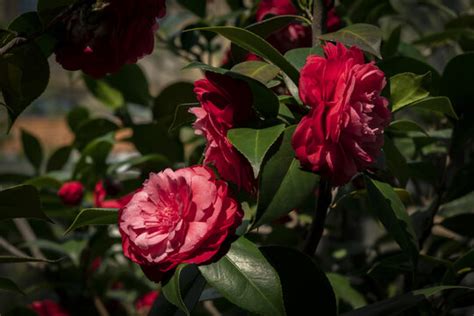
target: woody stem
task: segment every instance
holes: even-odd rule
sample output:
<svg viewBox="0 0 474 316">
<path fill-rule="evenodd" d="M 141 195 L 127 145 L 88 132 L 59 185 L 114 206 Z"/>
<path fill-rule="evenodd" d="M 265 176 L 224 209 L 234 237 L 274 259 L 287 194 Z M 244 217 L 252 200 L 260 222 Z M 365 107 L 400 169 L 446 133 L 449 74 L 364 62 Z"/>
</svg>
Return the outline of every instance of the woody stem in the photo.
<svg viewBox="0 0 474 316">
<path fill-rule="evenodd" d="M 323 0 L 313 0 L 313 16 L 312 29 L 313 41 L 312 39 L 313 46 L 316 45 L 319 41 L 319 36 L 322 34 L 325 11 Z"/>
</svg>

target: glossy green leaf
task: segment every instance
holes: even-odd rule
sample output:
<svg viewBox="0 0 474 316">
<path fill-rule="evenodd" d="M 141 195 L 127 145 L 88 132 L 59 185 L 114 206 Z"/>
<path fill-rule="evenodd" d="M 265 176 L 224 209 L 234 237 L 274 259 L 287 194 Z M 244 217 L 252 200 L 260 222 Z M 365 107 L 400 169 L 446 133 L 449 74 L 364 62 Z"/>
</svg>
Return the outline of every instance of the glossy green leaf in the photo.
<svg viewBox="0 0 474 316">
<path fill-rule="evenodd" d="M 62 259 L 56 260 L 51 260 L 38 258 L 30 257 L 24 257 L 0 255 L 0 264 L 13 264 L 20 263 L 37 262 L 52 263 L 56 263 L 60 261 Z"/>
<path fill-rule="evenodd" d="M 216 263 L 199 267 L 202 274 L 209 284 L 218 290 L 227 299 L 238 306 L 253 313 L 264 315 L 286 315 L 283 300 L 282 289 L 279 278 L 277 273 L 254 244 L 243 237 L 233 243 L 228 253 Z"/>
<path fill-rule="evenodd" d="M 390 78 L 391 101 L 392 107 L 392 112 L 398 111 L 412 103 L 428 97 L 429 93 L 425 88 L 426 84 L 430 77 L 430 74 L 428 73 L 424 75 L 416 75 L 412 73 L 401 73 L 403 74 L 398 74 Z"/>
<path fill-rule="evenodd" d="M 413 103 L 409 105 L 410 107 L 422 109 L 440 113 L 448 116 L 455 119 L 459 119 L 456 114 L 451 103 L 450 99 L 446 97 L 428 97 Z"/>
<path fill-rule="evenodd" d="M 185 305 L 182 307 L 191 312 L 199 301 L 203 290 L 206 284 L 206 281 L 201 274 L 197 266 L 191 264 L 179 269 L 180 269 L 179 275 L 179 284 L 171 285 L 168 283 L 177 282 L 176 275 L 163 287 L 164 295 L 160 295 L 153 305 L 148 315 L 151 316 L 170 316 L 185 315 L 184 312 L 180 311 L 177 306 L 167 299 L 169 297 L 175 295 L 179 295 L 180 298 L 176 297 L 170 299 L 175 300 L 179 300 Z M 164 289 L 170 286 L 175 288 L 173 289 Z M 179 294 L 176 290 L 177 285 L 179 288 Z"/>
<path fill-rule="evenodd" d="M 335 32 L 331 33 L 324 34 L 319 36 L 320 39 L 328 41 L 340 42 L 341 43 L 348 46 L 356 46 L 362 50 L 374 55 L 381 59 L 380 49 L 382 37 L 382 33 L 380 29 L 373 25 L 359 23 L 361 24 L 353 24 L 346 27 Z"/>
<path fill-rule="evenodd" d="M 184 103 L 186 104 L 181 104 L 176 107 L 176 110 L 174 116 L 173 121 L 169 128 L 169 132 L 171 133 L 175 131 L 184 125 L 190 124 L 194 122 L 196 120 L 196 116 L 189 112 L 192 107 L 200 107 L 199 103 Z"/>
<path fill-rule="evenodd" d="M 115 142 L 113 136 L 109 134 L 96 139 L 91 142 L 82 150 L 80 159 L 75 166 L 73 174 L 73 178 L 78 179 L 82 179 L 82 181 L 86 181 L 93 186 L 98 179 L 104 176 L 106 160 L 112 149 Z"/>
<path fill-rule="evenodd" d="M 260 61 L 245 61 L 247 62 L 240 63 L 234 66 L 231 70 L 233 72 L 239 73 L 245 76 L 252 78 L 261 82 L 265 84 L 276 77 L 281 70 L 277 67 L 268 63 Z"/>
<path fill-rule="evenodd" d="M 112 88 L 120 92 L 123 98 L 126 102 L 148 106 L 151 100 L 151 96 L 148 89 L 149 85 L 147 78 L 141 68 L 136 64 L 131 64 L 129 65 L 125 65 L 116 73 L 106 76 L 103 80 Z"/>
<path fill-rule="evenodd" d="M 152 154 L 148 155 L 136 157 L 126 160 L 111 166 L 109 169 L 109 173 L 118 172 L 122 172 L 133 169 L 139 169 L 143 174 L 147 174 L 151 172 L 157 172 L 172 166 L 172 164 L 167 158 L 162 155 L 156 154 Z"/>
<path fill-rule="evenodd" d="M 0 73 L 3 73 L 0 77 L 0 90 L 3 95 L 4 101 L 9 114 L 9 128 L 20 114 L 36 99 L 42 94 L 48 85 L 50 72 L 48 61 L 38 45 L 33 42 L 26 45 L 22 45 L 9 51 L 8 53 L 0 57 Z"/>
<path fill-rule="evenodd" d="M 162 291 L 168 301 L 169 301 L 179 308 L 189 316 L 190 312 L 184 302 L 180 288 L 180 279 L 182 270 L 187 266 L 184 264 L 179 266 L 178 266 L 174 273 L 173 277 L 171 278 L 167 284 L 162 287 Z"/>
<path fill-rule="evenodd" d="M 301 22 L 305 22 L 307 24 L 311 24 L 311 22 L 302 16 L 298 15 L 278 15 L 263 20 L 250 25 L 246 27 L 247 30 L 258 35 L 263 38 L 265 38 L 273 33 L 282 29 L 286 27 L 291 23 L 297 22 L 297 21 Z"/>
<path fill-rule="evenodd" d="M 110 120 L 102 118 L 96 118 L 84 121 L 78 126 L 76 134 L 75 144 L 79 149 L 83 149 L 87 144 L 96 139 L 107 134 L 114 132 L 119 128 L 118 125 Z"/>
<path fill-rule="evenodd" d="M 183 146 L 177 137 L 170 137 L 168 131 L 169 129 L 166 124 L 153 123 L 149 124 L 144 124 L 133 126 L 133 142 L 139 151 L 144 155 L 155 154 L 159 154 L 164 156 L 171 161 L 182 161 L 184 153 L 183 150 Z M 153 134 L 153 138 L 149 136 Z"/>
<path fill-rule="evenodd" d="M 82 210 L 76 217 L 73 222 L 65 232 L 67 234 L 76 229 L 82 227 L 90 225 L 112 225 L 118 223 L 118 209 L 105 209 L 93 208 L 91 209 L 86 209 Z"/>
<path fill-rule="evenodd" d="M 402 202 L 394 190 L 389 184 L 372 179 L 366 176 L 365 181 L 367 188 L 369 205 L 372 211 L 384 226 L 391 237 L 397 242 L 400 247 L 411 259 L 413 264 L 416 265 L 418 254 L 418 247 L 417 238 L 410 218 Z"/>
<path fill-rule="evenodd" d="M 441 216 L 445 217 L 449 217 L 458 215 L 466 213 L 474 213 L 474 191 L 468 194 L 457 199 L 451 201 L 440 206 L 438 213 Z"/>
<path fill-rule="evenodd" d="M 391 138 L 385 135 L 384 147 L 383 145 L 383 151 L 385 155 L 387 165 L 393 176 L 394 176 L 399 180 L 402 187 L 405 187 L 410 175 L 409 168 L 407 164 L 407 160 L 396 146 Z"/>
<path fill-rule="evenodd" d="M 72 151 L 72 147 L 70 146 L 65 146 L 58 149 L 52 154 L 47 163 L 46 170 L 47 172 L 60 170 L 65 166 L 69 159 Z"/>
<path fill-rule="evenodd" d="M 105 105 L 113 109 L 117 109 L 121 107 L 125 104 L 125 100 L 121 92 L 117 89 L 113 87 L 108 83 L 104 80 L 99 79 L 99 80 L 94 79 L 88 75 L 84 75 L 83 78 L 86 85 L 90 92 L 100 101 Z"/>
<path fill-rule="evenodd" d="M 0 291 L 11 292 L 20 294 L 25 295 L 25 294 L 14 282 L 9 279 L 1 277 L 0 278 Z"/>
<path fill-rule="evenodd" d="M 242 128 L 232 129 L 228 131 L 227 136 L 233 146 L 247 158 L 251 165 L 254 173 L 255 178 L 257 178 L 259 174 L 261 165 L 264 159 L 266 154 L 272 145 L 279 137 L 285 129 L 285 124 L 276 125 L 276 126 L 260 129 Z"/>
<path fill-rule="evenodd" d="M 291 138 L 295 130 L 295 126 L 291 126 L 285 130 L 281 141 L 276 143 L 270 151 L 272 155 L 262 168 L 257 210 L 257 216 L 255 226 L 259 226 L 277 219 L 302 205 L 314 192 L 320 178 L 315 174 L 301 169 L 299 161 L 294 158 L 294 151 L 291 145 Z"/>
<path fill-rule="evenodd" d="M 289 62 L 273 47 L 261 37 L 245 29 L 228 26 L 223 26 L 221 27 L 211 27 L 199 28 L 195 30 L 215 32 L 227 38 L 237 45 L 264 58 L 278 67 L 289 76 L 295 84 L 298 84 L 299 78 L 299 71 Z"/>
<path fill-rule="evenodd" d="M 327 276 L 338 299 L 343 301 L 347 303 L 355 309 L 360 308 L 367 305 L 367 301 L 362 294 L 353 288 L 348 278 L 342 275 L 335 273 L 328 273 Z"/>
<path fill-rule="evenodd" d="M 399 132 L 403 133 L 414 132 L 419 132 L 424 134 L 429 137 L 429 134 L 420 126 L 417 123 L 413 121 L 407 120 L 398 120 L 391 122 L 389 126 L 388 131 L 393 132 Z"/>
<path fill-rule="evenodd" d="M 47 176 L 38 176 L 40 177 L 32 178 L 24 182 L 23 184 L 27 185 L 31 185 L 35 186 L 38 190 L 40 190 L 44 188 L 59 190 L 62 185 L 62 182 L 55 178 Z"/>
<path fill-rule="evenodd" d="M 31 185 L 21 185 L 0 191 L 0 220 L 19 218 L 32 218 L 46 220 L 50 219 L 45 215 L 41 209 L 41 204 L 39 194 L 36 188 Z"/>
<path fill-rule="evenodd" d="M 90 113 L 88 109 L 84 107 L 80 106 L 77 106 L 72 109 L 67 115 L 66 119 L 69 126 L 72 132 L 77 133 L 79 126 L 84 122 L 90 118 Z"/>
<path fill-rule="evenodd" d="M 303 311 L 317 310 L 322 315 L 328 316 L 337 315 L 337 307 L 335 294 L 328 279 L 325 274 L 310 257 L 295 249 L 286 247 L 276 246 L 267 246 L 259 248 L 261 251 L 278 273 L 282 285 L 285 308 L 287 315 L 298 315 Z M 305 288 L 302 292 L 301 284 L 305 284 Z"/>
<path fill-rule="evenodd" d="M 33 135 L 25 130 L 22 130 L 21 135 L 22 142 L 23 146 L 23 150 L 28 160 L 33 166 L 38 173 L 42 165 L 43 157 L 43 150 L 41 145 L 38 139 Z"/>
<path fill-rule="evenodd" d="M 178 105 L 182 104 L 186 104 L 193 103 L 197 102 L 196 96 L 194 92 L 194 85 L 189 82 L 176 82 L 164 88 L 161 92 L 156 98 L 154 102 L 153 113 L 155 119 L 160 120 L 166 118 L 166 123 L 171 124 L 177 109 Z"/>
</svg>

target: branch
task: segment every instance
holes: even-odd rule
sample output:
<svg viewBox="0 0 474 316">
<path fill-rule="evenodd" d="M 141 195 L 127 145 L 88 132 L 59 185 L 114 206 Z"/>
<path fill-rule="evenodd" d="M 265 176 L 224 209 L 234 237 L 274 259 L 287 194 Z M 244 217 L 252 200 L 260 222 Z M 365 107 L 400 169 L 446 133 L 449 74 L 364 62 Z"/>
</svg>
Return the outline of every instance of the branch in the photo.
<svg viewBox="0 0 474 316">
<path fill-rule="evenodd" d="M 319 40 L 319 36 L 322 34 L 325 12 L 324 13 L 325 9 L 323 2 L 323 0 L 314 0 L 313 15 L 312 24 L 313 46 L 317 44 Z"/>
<path fill-rule="evenodd" d="M 330 205 L 332 201 L 331 186 L 327 180 L 321 179 L 319 187 L 319 192 L 318 199 L 315 212 L 313 218 L 312 224 L 304 245 L 303 252 L 312 257 L 316 251 L 323 234 L 327 212 Z"/>
</svg>

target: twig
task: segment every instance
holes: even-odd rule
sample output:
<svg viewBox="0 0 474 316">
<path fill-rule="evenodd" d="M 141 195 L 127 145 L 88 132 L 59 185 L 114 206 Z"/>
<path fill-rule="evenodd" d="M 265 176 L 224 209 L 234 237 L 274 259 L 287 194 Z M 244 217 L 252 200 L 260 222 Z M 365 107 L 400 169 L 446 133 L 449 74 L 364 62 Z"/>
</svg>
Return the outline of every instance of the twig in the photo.
<svg viewBox="0 0 474 316">
<path fill-rule="evenodd" d="M 100 316 L 109 316 L 109 314 L 105 306 L 99 296 L 94 296 L 93 300 L 97 311 Z"/>
<path fill-rule="evenodd" d="M 325 8 L 322 0 L 314 0 L 313 15 L 312 24 L 313 46 L 317 44 L 319 41 L 319 37 L 322 33 L 325 13 Z"/>
<path fill-rule="evenodd" d="M 29 257 L 29 255 L 20 250 L 6 240 L 2 237 L 0 237 L 0 247 L 4 249 L 12 255 L 20 257 Z M 26 263 L 32 267 L 39 268 L 43 268 L 44 264 L 42 263 L 28 262 Z"/>
<path fill-rule="evenodd" d="M 303 252 L 311 256 L 313 256 L 316 250 L 323 235 L 327 212 L 330 205 L 332 201 L 331 186 L 327 180 L 321 179 L 319 187 L 319 192 L 317 204 L 313 219 L 309 232 L 304 245 Z"/>
<path fill-rule="evenodd" d="M 20 218 L 22 219 L 15 219 L 13 220 L 17 228 L 24 240 L 28 243 L 29 247 L 30 250 L 33 256 L 40 259 L 47 259 L 36 244 L 37 238 L 34 232 L 29 224 L 26 219 Z"/>
</svg>

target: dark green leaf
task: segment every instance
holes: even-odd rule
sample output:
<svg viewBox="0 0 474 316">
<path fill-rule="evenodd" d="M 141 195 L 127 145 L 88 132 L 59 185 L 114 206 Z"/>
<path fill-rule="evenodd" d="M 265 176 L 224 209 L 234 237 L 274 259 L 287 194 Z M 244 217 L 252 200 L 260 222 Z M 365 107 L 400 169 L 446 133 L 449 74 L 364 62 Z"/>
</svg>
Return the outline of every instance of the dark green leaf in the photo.
<svg viewBox="0 0 474 316">
<path fill-rule="evenodd" d="M 23 150 L 28 160 L 33 166 L 38 173 L 42 165 L 43 157 L 43 152 L 42 147 L 38 139 L 34 136 L 28 132 L 22 129 L 21 136 L 23 146 Z"/>
<path fill-rule="evenodd" d="M 79 126 L 84 122 L 90 118 L 90 113 L 88 109 L 84 107 L 78 106 L 73 109 L 68 113 L 67 117 L 67 121 L 70 128 L 72 132 L 77 133 Z"/>
<path fill-rule="evenodd" d="M 225 297 L 231 302 L 242 308 L 254 313 L 265 315 L 286 315 L 283 300 L 281 284 L 277 273 L 254 244 L 242 237 L 233 243 L 227 255 L 215 263 L 198 267 L 209 284 L 215 288 Z"/>
<path fill-rule="evenodd" d="M 438 214 L 444 217 L 448 217 L 466 213 L 474 213 L 474 191 L 468 194 L 457 199 L 451 201 L 442 205 L 441 206 L 438 212 Z"/>
<path fill-rule="evenodd" d="M 37 5 L 37 10 L 42 20 L 44 25 L 46 25 L 54 19 L 58 15 L 70 5 L 74 3 L 77 0 L 38 0 Z"/>
<path fill-rule="evenodd" d="M 377 27 L 373 25 L 360 23 L 362 24 L 353 24 L 346 27 L 337 31 L 338 32 L 324 34 L 319 37 L 322 40 L 338 42 L 348 46 L 356 46 L 362 50 L 374 55 L 381 59 L 380 48 L 381 44 L 382 36 L 381 30 Z"/>
<path fill-rule="evenodd" d="M 87 144 L 96 139 L 109 133 L 114 132 L 118 129 L 117 124 L 107 119 L 101 118 L 97 118 L 84 121 L 78 126 L 76 134 L 75 144 L 79 149 L 83 149 Z"/>
<path fill-rule="evenodd" d="M 410 107 L 424 109 L 443 114 L 455 119 L 458 118 L 452 106 L 450 99 L 446 97 L 428 97 L 413 103 L 409 105 Z"/>
<path fill-rule="evenodd" d="M 194 84 L 187 82 L 177 82 L 170 85 L 163 89 L 154 102 L 153 115 L 156 120 L 161 119 L 167 118 L 168 124 L 171 124 L 177 109 L 178 105 L 192 103 L 197 102 L 196 97 L 194 91 Z"/>
<path fill-rule="evenodd" d="M 296 48 L 285 53 L 284 57 L 294 66 L 299 70 L 301 70 L 306 63 L 307 56 L 308 57 L 311 53 L 312 48 Z"/>
<path fill-rule="evenodd" d="M 278 67 L 287 74 L 294 83 L 298 85 L 299 77 L 299 71 L 289 62 L 273 47 L 261 37 L 247 30 L 235 27 L 227 26 L 223 26 L 221 27 L 211 27 L 199 28 L 196 30 L 215 32 L 227 38 L 237 45 L 264 58 Z"/>
<path fill-rule="evenodd" d="M 55 263 L 59 262 L 62 259 L 56 260 L 51 260 L 38 258 L 28 257 L 8 256 L 1 255 L 0 258 L 0 264 L 20 263 L 35 262 Z"/>
<path fill-rule="evenodd" d="M 385 58 L 395 55 L 398 51 L 398 48 L 400 44 L 401 28 L 401 26 L 399 26 L 394 29 L 390 35 L 390 36 L 386 43 L 385 42 L 382 48 L 383 56 Z"/>
<path fill-rule="evenodd" d="M 51 177 L 45 176 L 42 176 L 34 178 L 28 180 L 23 183 L 26 185 L 30 185 L 34 186 L 39 190 L 46 188 L 57 190 L 61 187 L 62 183 L 62 182 L 57 179 Z"/>
<path fill-rule="evenodd" d="M 176 111 L 174 115 L 173 121 L 169 129 L 169 133 L 172 133 L 184 125 L 189 124 L 195 121 L 196 119 L 195 115 L 189 112 L 190 108 L 195 107 L 200 107 L 199 103 L 187 103 L 185 104 L 181 104 L 176 107 Z"/>
<path fill-rule="evenodd" d="M 297 21 L 301 22 L 305 22 L 308 24 L 312 24 L 308 20 L 301 16 L 297 15 L 278 15 L 250 25 L 246 27 L 247 30 L 258 35 L 263 38 L 265 38 L 273 33 L 282 29 L 286 27 L 291 23 L 297 22 Z"/>
<path fill-rule="evenodd" d="M 184 0 L 178 0 L 177 2 L 181 5 L 195 14 L 199 17 L 204 18 L 206 15 L 206 7 L 207 1 Z"/>
<path fill-rule="evenodd" d="M 228 130 L 227 136 L 234 147 L 246 157 L 252 166 L 255 178 L 257 178 L 259 174 L 261 165 L 264 159 L 266 154 L 272 145 L 279 137 L 285 129 L 285 125 L 283 124 L 278 125 L 262 129 L 240 128 Z"/>
<path fill-rule="evenodd" d="M 356 290 L 352 287 L 349 279 L 342 275 L 335 273 L 328 273 L 327 276 L 338 299 L 343 301 L 347 303 L 355 309 L 367 305 L 367 302 L 363 295 Z"/>
<path fill-rule="evenodd" d="M 117 109 L 123 106 L 125 102 L 124 97 L 120 91 L 112 86 L 104 80 L 97 80 L 87 75 L 84 75 L 83 78 L 86 85 L 90 92 L 100 101 L 105 105 L 113 109 Z"/>
<path fill-rule="evenodd" d="M 25 294 L 14 282 L 9 279 L 4 278 L 0 277 L 0 291 L 3 291 L 16 293 L 20 294 L 25 295 Z"/>
<path fill-rule="evenodd" d="M 89 143 L 82 151 L 81 156 L 74 169 L 73 178 L 79 178 L 83 180 L 87 180 L 91 185 L 99 178 L 105 174 L 101 174 L 105 171 L 105 163 L 108 156 L 112 149 L 114 144 L 114 140 L 113 135 L 107 135 L 96 139 Z"/>
<path fill-rule="evenodd" d="M 175 271 L 173 276 L 166 285 L 162 286 L 162 291 L 168 301 L 172 303 L 179 308 L 189 316 L 190 312 L 184 302 L 180 288 L 181 271 L 186 268 L 185 264 L 179 266 Z"/>
<path fill-rule="evenodd" d="M 429 137 L 429 134 L 420 126 L 415 122 L 408 120 L 397 120 L 390 123 L 388 131 L 393 132 L 399 132 L 403 133 L 414 132 L 419 132 L 424 134 Z"/>
<path fill-rule="evenodd" d="M 90 225 L 113 225 L 118 223 L 118 209 L 84 209 L 77 215 L 73 222 L 65 232 L 67 234 L 76 229 L 82 227 Z"/>
<path fill-rule="evenodd" d="M 281 70 L 277 67 L 268 63 L 260 61 L 247 61 L 236 65 L 230 70 L 232 71 L 254 79 L 259 81 L 264 84 L 270 81 L 276 77 Z"/>
<path fill-rule="evenodd" d="M 282 140 L 273 146 L 274 152 L 271 149 L 272 157 L 264 164 L 261 173 L 260 189 L 258 199 L 257 216 L 255 226 L 259 226 L 277 219 L 302 205 L 306 199 L 313 194 L 318 182 L 319 178 L 316 174 L 301 170 L 299 161 L 294 158 L 294 151 L 291 145 L 291 138 L 295 129 L 295 125 L 285 130 Z"/>
<path fill-rule="evenodd" d="M 153 154 L 160 154 L 172 161 L 182 161 L 183 157 L 183 147 L 179 140 L 169 136 L 167 127 L 154 123 L 149 124 L 137 125 L 133 127 L 133 142 L 139 151 L 144 155 Z M 153 138 L 149 136 L 153 134 Z"/>
<path fill-rule="evenodd" d="M 33 218 L 47 220 L 49 221 L 48 217 L 42 212 L 39 194 L 36 188 L 31 185 L 21 185 L 0 191 L 0 220 L 19 218 Z"/>
<path fill-rule="evenodd" d="M 73 148 L 70 146 L 65 146 L 58 149 L 52 154 L 47 163 L 46 170 L 47 172 L 60 170 L 65 166 L 68 161 L 71 154 Z"/>
<path fill-rule="evenodd" d="M 430 72 L 419 76 L 412 73 L 402 73 L 394 76 L 390 78 L 391 101 L 392 107 L 392 112 L 395 112 L 403 108 L 412 103 L 428 97 L 429 93 L 425 88 L 426 84 L 430 77 Z"/>
<path fill-rule="evenodd" d="M 161 155 L 155 154 L 143 156 L 138 157 L 134 157 L 128 160 L 119 163 L 115 165 L 110 168 L 110 173 L 118 171 L 120 168 L 120 172 L 123 172 L 127 170 L 134 169 L 139 169 L 143 174 L 147 174 L 151 172 L 157 172 L 162 170 L 172 165 L 170 161 L 165 157 Z"/>
<path fill-rule="evenodd" d="M 188 311 L 192 311 L 199 301 L 202 292 L 206 284 L 205 280 L 202 276 L 198 268 L 194 265 L 187 265 L 180 271 L 179 282 L 179 290 L 182 300 Z M 148 316 L 178 316 L 185 315 L 174 304 L 168 301 L 166 295 L 160 295 L 153 305 Z"/>
<path fill-rule="evenodd" d="M 461 214 L 451 217 L 447 218 L 442 221 L 440 225 L 460 235 L 471 238 L 474 238 L 474 230 L 472 229 L 472 225 L 474 218 L 474 213 L 464 213 L 466 214 Z"/>
<path fill-rule="evenodd" d="M 369 199 L 368 199 L 371 210 L 381 222 L 393 239 L 397 242 L 400 247 L 411 259 L 413 264 L 416 266 L 418 255 L 418 249 L 417 238 L 410 218 L 402 202 L 396 193 L 390 185 L 370 178 L 366 176 L 365 179 Z"/>
<path fill-rule="evenodd" d="M 383 149 L 388 167 L 392 174 L 399 180 L 402 187 L 405 187 L 407 182 L 409 178 L 409 170 L 406 159 L 395 145 L 393 141 L 390 137 L 386 136 L 384 144 Z"/>
<path fill-rule="evenodd" d="M 328 279 L 325 274 L 315 263 L 310 257 L 294 249 L 280 246 L 268 246 L 259 248 L 278 273 L 282 285 L 284 302 L 287 315 L 299 315 L 303 311 L 313 311 L 317 310 L 319 314 L 327 316 L 337 315 L 337 307 L 335 295 Z M 302 291 L 301 284 L 305 284 L 305 290 Z"/>
<path fill-rule="evenodd" d="M 48 85 L 50 72 L 48 61 L 39 47 L 33 42 L 26 45 L 22 45 L 10 51 L 6 54 L 0 57 L 0 73 L 3 73 L 0 77 L 0 87 L 9 115 L 9 128 L 20 114 L 36 99 L 42 94 Z"/>
<path fill-rule="evenodd" d="M 147 79 L 141 68 L 136 64 L 132 64 L 128 65 L 124 65 L 118 73 L 106 76 L 103 80 L 122 94 L 123 98 L 126 102 L 143 105 L 149 105 L 151 98 L 148 88 L 149 84 Z"/>
</svg>

